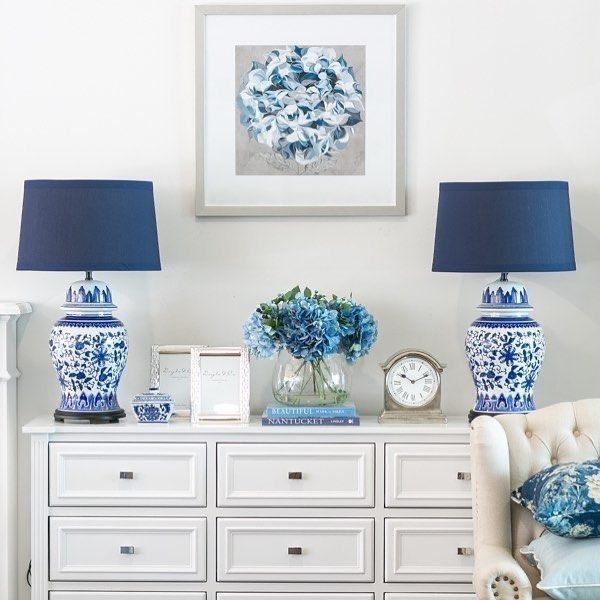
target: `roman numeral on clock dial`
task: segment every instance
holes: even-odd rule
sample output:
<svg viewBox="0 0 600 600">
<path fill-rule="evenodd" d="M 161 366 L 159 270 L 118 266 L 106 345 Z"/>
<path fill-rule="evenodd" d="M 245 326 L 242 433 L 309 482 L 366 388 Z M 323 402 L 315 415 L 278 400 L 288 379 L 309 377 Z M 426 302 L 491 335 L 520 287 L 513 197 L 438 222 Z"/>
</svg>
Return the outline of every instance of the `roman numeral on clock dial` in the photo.
<svg viewBox="0 0 600 600">
<path fill-rule="evenodd" d="M 424 407 L 433 400 L 439 388 L 440 382 L 439 374 L 432 364 L 420 357 L 407 357 L 401 359 L 390 368 L 386 377 L 386 384 L 387 390 L 393 401 L 401 406 L 416 408 Z"/>
</svg>

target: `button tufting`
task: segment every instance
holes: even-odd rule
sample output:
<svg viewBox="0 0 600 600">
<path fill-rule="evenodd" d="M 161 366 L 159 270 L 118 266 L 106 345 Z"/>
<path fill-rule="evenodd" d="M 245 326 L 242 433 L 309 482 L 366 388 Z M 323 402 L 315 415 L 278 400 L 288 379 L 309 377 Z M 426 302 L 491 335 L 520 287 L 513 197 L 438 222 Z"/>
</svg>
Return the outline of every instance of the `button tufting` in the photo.
<svg viewBox="0 0 600 600">
<path fill-rule="evenodd" d="M 526 431 L 525 434 L 527 438 L 531 438 L 532 436 L 532 432 L 530 431 Z"/>
<path fill-rule="evenodd" d="M 554 457 L 551 459 L 551 463 L 552 465 L 556 465 L 558 462 L 557 458 Z"/>
<path fill-rule="evenodd" d="M 580 431 L 577 429 L 576 428 L 573 432 L 573 434 L 575 437 L 579 437 L 580 435 Z"/>
</svg>

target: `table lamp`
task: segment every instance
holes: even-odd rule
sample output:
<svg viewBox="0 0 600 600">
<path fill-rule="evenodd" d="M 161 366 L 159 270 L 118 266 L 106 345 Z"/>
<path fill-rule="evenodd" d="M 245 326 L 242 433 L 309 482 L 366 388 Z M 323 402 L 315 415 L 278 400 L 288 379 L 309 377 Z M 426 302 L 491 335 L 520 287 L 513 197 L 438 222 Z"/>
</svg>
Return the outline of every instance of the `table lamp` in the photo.
<svg viewBox="0 0 600 600">
<path fill-rule="evenodd" d="M 49 342 L 51 355 L 62 393 L 59 407 L 55 412 L 55 421 L 82 420 L 92 422 L 116 422 L 126 414 L 117 402 L 117 388 L 126 363 L 128 348 L 127 332 L 121 321 L 111 315 L 115 309 L 111 291 L 106 283 L 93 279 L 92 271 L 134 271 L 161 270 L 152 182 L 115 180 L 25 180 L 17 270 L 56 271 L 85 271 L 85 279 L 73 282 L 66 291 L 66 300 L 62 307 L 66 314 L 53 327 Z"/>
<path fill-rule="evenodd" d="M 480 308 L 482 314 L 468 329 L 466 339 L 466 354 L 477 392 L 476 406 L 469 414 L 469 421 L 481 414 L 524 413 L 534 410 L 533 388 L 545 355 L 545 339 L 540 325 L 528 315 L 532 308 L 525 285 L 508 278 L 509 272 L 568 271 L 576 269 L 573 244 L 568 183 L 559 181 L 440 183 L 440 189 L 432 271 L 441 272 L 480 273 L 500 273 L 500 278 L 484 287 Z"/>
</svg>

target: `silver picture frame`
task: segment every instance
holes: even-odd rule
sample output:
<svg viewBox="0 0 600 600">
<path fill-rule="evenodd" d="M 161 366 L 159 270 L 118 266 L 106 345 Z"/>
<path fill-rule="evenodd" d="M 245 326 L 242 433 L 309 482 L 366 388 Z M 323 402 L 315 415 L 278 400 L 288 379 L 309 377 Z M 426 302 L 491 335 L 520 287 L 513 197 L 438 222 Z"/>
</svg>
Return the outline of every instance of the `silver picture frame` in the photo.
<svg viewBox="0 0 600 600">
<path fill-rule="evenodd" d="M 189 345 L 152 345 L 151 351 L 150 387 L 169 394 L 174 403 L 174 415 L 179 416 L 189 416 L 191 408 L 191 349 L 195 346 Z M 175 357 L 181 357 L 177 364 L 165 364 L 167 356 L 172 363 Z M 187 367 L 187 373 L 180 372 Z"/>
<path fill-rule="evenodd" d="M 191 422 L 197 424 L 207 421 L 234 421 L 248 424 L 250 416 L 250 355 L 247 347 L 208 347 L 191 347 Z"/>
<path fill-rule="evenodd" d="M 347 4 L 321 5 L 316 4 L 298 5 L 221 5 L 204 4 L 195 6 L 196 14 L 196 217 L 248 217 L 257 216 L 266 217 L 289 216 L 401 216 L 406 215 L 405 118 L 405 4 L 360 5 Z M 205 148 L 205 100 L 206 96 L 205 81 L 205 50 L 207 18 L 214 15 L 226 16 L 233 15 L 284 15 L 292 17 L 298 15 L 354 15 L 358 17 L 366 15 L 388 15 L 395 19 L 396 55 L 395 76 L 396 80 L 395 187 L 395 204 L 388 203 L 382 204 L 314 206 L 287 206 L 224 204 L 207 203 L 205 184 L 205 159 L 207 154 L 216 150 Z M 374 110 L 369 104 L 368 111 Z M 221 152 L 230 150 L 219 148 Z"/>
</svg>

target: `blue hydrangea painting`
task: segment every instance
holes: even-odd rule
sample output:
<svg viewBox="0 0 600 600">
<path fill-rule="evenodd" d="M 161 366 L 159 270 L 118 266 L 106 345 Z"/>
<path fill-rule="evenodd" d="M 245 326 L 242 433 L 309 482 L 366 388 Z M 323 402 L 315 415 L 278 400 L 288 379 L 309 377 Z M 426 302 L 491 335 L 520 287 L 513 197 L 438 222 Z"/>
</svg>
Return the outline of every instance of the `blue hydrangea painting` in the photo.
<svg viewBox="0 0 600 600">
<path fill-rule="evenodd" d="M 364 73 L 365 59 L 365 46 L 307 46 L 296 45 L 283 47 L 257 46 L 236 46 L 236 75 L 239 86 L 236 96 L 237 113 L 236 136 L 236 174 L 242 175 L 364 175 L 365 97 Z"/>
<path fill-rule="evenodd" d="M 512 499 L 532 512 L 534 518 L 554 534 L 564 537 L 579 538 L 600 537 L 600 460 L 590 460 L 579 463 L 568 463 L 551 466 L 535 474 L 512 493 Z"/>
</svg>

